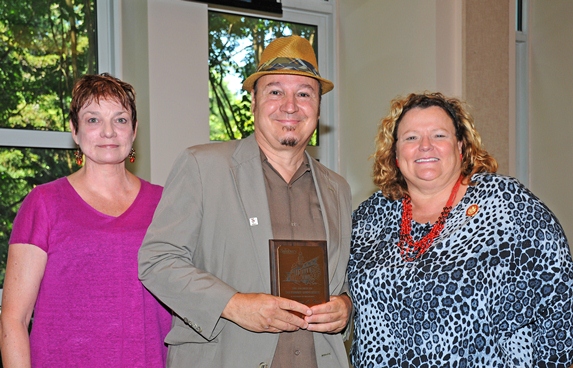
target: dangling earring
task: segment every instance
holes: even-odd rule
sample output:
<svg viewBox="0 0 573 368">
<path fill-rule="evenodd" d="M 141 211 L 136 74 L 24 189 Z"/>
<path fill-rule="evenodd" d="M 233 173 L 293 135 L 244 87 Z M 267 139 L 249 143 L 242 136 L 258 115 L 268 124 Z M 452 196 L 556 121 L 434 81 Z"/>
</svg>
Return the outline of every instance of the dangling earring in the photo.
<svg viewBox="0 0 573 368">
<path fill-rule="evenodd" d="M 76 160 L 77 165 L 80 166 L 82 165 L 83 161 L 83 153 L 81 149 L 78 144 L 76 151 L 75 149 L 74 155 Z"/>
<path fill-rule="evenodd" d="M 136 156 L 135 158 L 136 153 L 135 149 L 132 147 L 128 156 L 129 160 L 130 163 L 134 163 L 136 158 Z"/>
</svg>

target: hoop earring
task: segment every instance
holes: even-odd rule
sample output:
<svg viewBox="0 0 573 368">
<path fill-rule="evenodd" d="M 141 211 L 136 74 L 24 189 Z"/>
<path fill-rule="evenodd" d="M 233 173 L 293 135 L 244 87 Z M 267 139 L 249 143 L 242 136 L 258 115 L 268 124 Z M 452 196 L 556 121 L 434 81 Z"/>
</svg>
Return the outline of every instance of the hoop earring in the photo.
<svg viewBox="0 0 573 368">
<path fill-rule="evenodd" d="M 130 163 L 134 163 L 136 159 L 136 152 L 134 148 L 132 147 L 128 156 L 129 160 Z"/>
<path fill-rule="evenodd" d="M 79 166 L 81 166 L 83 163 L 83 153 L 81 149 L 78 145 L 75 151 L 74 150 L 74 155 L 76 160 L 76 164 Z"/>
</svg>

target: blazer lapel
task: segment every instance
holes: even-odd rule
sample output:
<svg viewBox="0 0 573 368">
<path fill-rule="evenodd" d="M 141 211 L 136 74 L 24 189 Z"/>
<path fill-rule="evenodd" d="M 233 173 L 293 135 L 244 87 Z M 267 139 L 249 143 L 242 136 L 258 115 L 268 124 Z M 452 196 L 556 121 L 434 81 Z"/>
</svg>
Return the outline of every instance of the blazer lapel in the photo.
<svg viewBox="0 0 573 368">
<path fill-rule="evenodd" d="M 336 269 L 333 265 L 337 265 L 340 257 L 340 241 L 341 237 L 340 230 L 341 223 L 339 202 L 338 197 L 338 184 L 330 179 L 328 173 L 309 156 L 309 162 L 310 162 L 316 189 L 323 215 L 323 219 L 327 237 L 329 265 L 329 281 L 332 281 Z"/>
<path fill-rule="evenodd" d="M 251 243 L 253 247 L 253 252 L 256 263 L 246 267 L 258 267 L 259 272 L 267 293 L 270 293 L 269 239 L 272 239 L 272 229 L 270 221 L 270 215 L 260 157 L 260 151 L 253 135 L 240 141 L 233 156 L 234 165 L 231 168 L 231 172 L 234 179 L 236 190 L 244 211 L 244 217 L 241 221 L 246 221 L 250 231 Z"/>
</svg>

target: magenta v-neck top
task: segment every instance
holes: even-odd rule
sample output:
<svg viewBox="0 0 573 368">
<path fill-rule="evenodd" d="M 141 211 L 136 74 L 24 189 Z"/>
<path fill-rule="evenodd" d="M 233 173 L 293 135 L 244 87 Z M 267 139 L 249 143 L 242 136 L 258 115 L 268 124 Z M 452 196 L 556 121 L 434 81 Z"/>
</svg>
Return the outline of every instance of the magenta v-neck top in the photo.
<svg viewBox="0 0 573 368">
<path fill-rule="evenodd" d="M 163 341 L 170 328 L 171 314 L 142 286 L 137 273 L 137 253 L 161 196 L 162 187 L 141 180 L 141 189 L 131 206 L 121 216 L 113 217 L 99 212 L 87 204 L 77 193 L 65 177 L 33 189 L 25 199 L 14 221 L 10 244 L 23 243 L 32 244 L 44 250 L 48 256 L 34 311 L 30 340 L 32 367 L 165 367 L 167 349 Z"/>
</svg>

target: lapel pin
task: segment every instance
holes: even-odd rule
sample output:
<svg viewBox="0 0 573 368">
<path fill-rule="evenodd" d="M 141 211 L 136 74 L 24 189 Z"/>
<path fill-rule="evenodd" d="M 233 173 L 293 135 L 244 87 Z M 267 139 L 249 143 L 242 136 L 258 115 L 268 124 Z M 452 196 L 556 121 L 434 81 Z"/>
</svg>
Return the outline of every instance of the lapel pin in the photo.
<svg viewBox="0 0 573 368">
<path fill-rule="evenodd" d="M 467 208 L 466 213 L 467 216 L 472 217 L 479 211 L 479 206 L 476 204 L 472 204 Z"/>
</svg>

